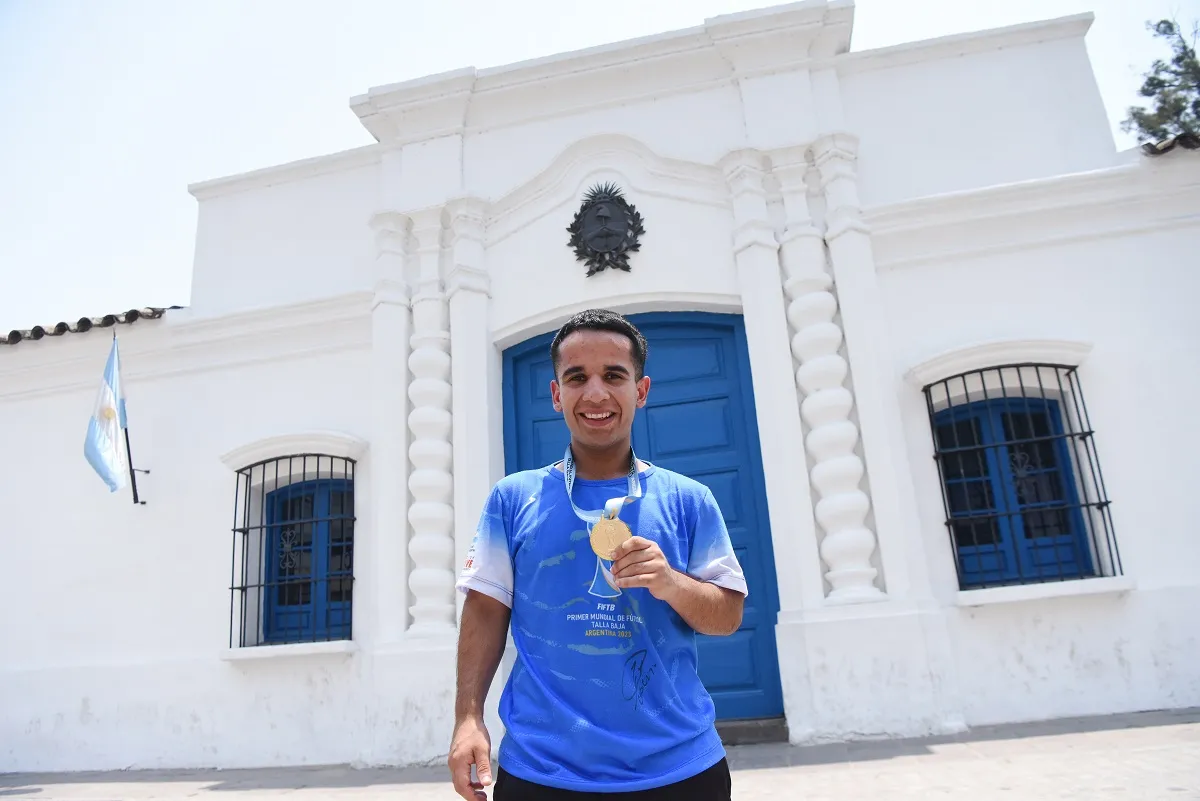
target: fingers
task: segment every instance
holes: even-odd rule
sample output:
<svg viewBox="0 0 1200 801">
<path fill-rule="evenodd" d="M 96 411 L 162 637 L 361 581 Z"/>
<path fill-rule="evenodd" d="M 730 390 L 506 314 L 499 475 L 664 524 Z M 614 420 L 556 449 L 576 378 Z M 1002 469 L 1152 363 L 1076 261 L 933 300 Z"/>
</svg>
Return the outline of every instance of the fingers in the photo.
<svg viewBox="0 0 1200 801">
<path fill-rule="evenodd" d="M 631 577 L 637 575 L 652 575 L 663 571 L 666 567 L 665 561 L 653 560 L 646 560 L 638 562 L 630 563 L 612 571 L 614 577 L 618 578 Z"/>
<path fill-rule="evenodd" d="M 453 786 L 456 793 L 466 801 L 477 801 L 487 798 L 483 788 L 491 785 L 493 780 L 489 751 L 486 742 L 473 745 L 464 744 L 456 747 L 452 752 L 449 759 Z M 474 782 L 471 777 L 473 764 L 479 780 Z"/>
<path fill-rule="evenodd" d="M 468 765 L 466 774 L 461 776 L 457 773 L 454 774 L 453 782 L 453 786 L 457 794 L 466 801 L 477 801 L 487 798 L 484 788 L 484 784 L 480 782 L 470 780 L 470 769 Z"/>
<path fill-rule="evenodd" d="M 612 569 L 615 574 L 633 565 L 646 563 L 655 561 L 660 555 L 648 549 L 644 549 L 614 560 Z"/>
<path fill-rule="evenodd" d="M 490 759 L 490 755 L 487 748 L 481 747 L 475 747 L 474 755 L 476 770 L 481 785 L 485 787 L 491 785 L 492 781 Z"/>
<path fill-rule="evenodd" d="M 470 759 L 459 752 L 451 754 L 449 764 L 451 771 L 452 784 L 456 793 L 466 801 L 475 801 L 478 797 L 474 787 L 475 783 L 471 781 L 471 764 Z"/>
<path fill-rule="evenodd" d="M 613 559 L 614 562 L 632 553 L 653 547 L 656 543 L 638 536 L 633 536 L 623 542 L 614 550 Z"/>
<path fill-rule="evenodd" d="M 659 556 L 665 557 L 657 543 L 644 538 L 635 536 L 622 543 L 615 549 L 611 560 L 615 565 L 623 560 L 641 561 Z"/>
</svg>

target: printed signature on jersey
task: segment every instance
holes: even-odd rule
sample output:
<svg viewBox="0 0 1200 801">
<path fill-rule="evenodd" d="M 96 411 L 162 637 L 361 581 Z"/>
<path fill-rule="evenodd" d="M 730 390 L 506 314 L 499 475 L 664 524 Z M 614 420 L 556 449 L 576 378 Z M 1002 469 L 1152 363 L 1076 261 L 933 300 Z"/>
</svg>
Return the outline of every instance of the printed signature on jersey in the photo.
<svg viewBox="0 0 1200 801">
<path fill-rule="evenodd" d="M 652 663 L 647 666 L 647 651 L 643 649 L 631 654 L 624 663 L 622 682 L 622 690 L 624 699 L 632 702 L 635 710 L 641 708 L 645 691 L 654 674 L 656 665 Z"/>
</svg>

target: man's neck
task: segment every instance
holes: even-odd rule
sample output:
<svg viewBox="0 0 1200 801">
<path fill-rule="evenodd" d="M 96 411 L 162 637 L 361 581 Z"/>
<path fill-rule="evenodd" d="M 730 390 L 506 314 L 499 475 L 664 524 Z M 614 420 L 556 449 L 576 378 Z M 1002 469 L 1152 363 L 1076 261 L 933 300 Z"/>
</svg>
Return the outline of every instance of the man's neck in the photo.
<svg viewBox="0 0 1200 801">
<path fill-rule="evenodd" d="M 587 480 L 605 480 L 629 476 L 630 467 L 631 443 L 627 440 L 622 444 L 601 450 L 584 448 L 573 442 L 571 446 L 577 477 Z"/>
</svg>

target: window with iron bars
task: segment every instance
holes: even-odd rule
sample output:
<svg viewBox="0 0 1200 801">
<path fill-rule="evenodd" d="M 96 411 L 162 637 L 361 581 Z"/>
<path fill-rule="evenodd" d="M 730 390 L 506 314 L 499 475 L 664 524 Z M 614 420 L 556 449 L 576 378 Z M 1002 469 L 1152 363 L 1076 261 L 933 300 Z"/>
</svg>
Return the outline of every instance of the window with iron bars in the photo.
<svg viewBox="0 0 1200 801">
<path fill-rule="evenodd" d="M 230 647 L 239 647 L 352 639 L 355 460 L 322 454 L 297 454 L 260 462 L 238 469 L 230 589 Z"/>
<path fill-rule="evenodd" d="M 963 373 L 924 387 L 946 517 L 961 590 L 1122 575 L 1122 568 L 1091 424 L 1075 367 L 1032 363 L 1000 366 Z"/>
</svg>

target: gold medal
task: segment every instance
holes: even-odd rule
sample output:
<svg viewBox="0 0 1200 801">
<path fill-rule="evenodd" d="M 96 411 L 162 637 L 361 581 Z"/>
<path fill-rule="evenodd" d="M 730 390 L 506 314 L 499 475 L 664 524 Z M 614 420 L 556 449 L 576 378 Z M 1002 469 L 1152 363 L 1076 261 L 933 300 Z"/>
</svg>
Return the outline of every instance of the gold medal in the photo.
<svg viewBox="0 0 1200 801">
<path fill-rule="evenodd" d="M 590 535 L 590 543 L 593 550 L 601 558 L 612 561 L 615 549 L 622 543 L 632 536 L 629 526 L 619 519 L 603 517 L 593 526 Z"/>
</svg>

